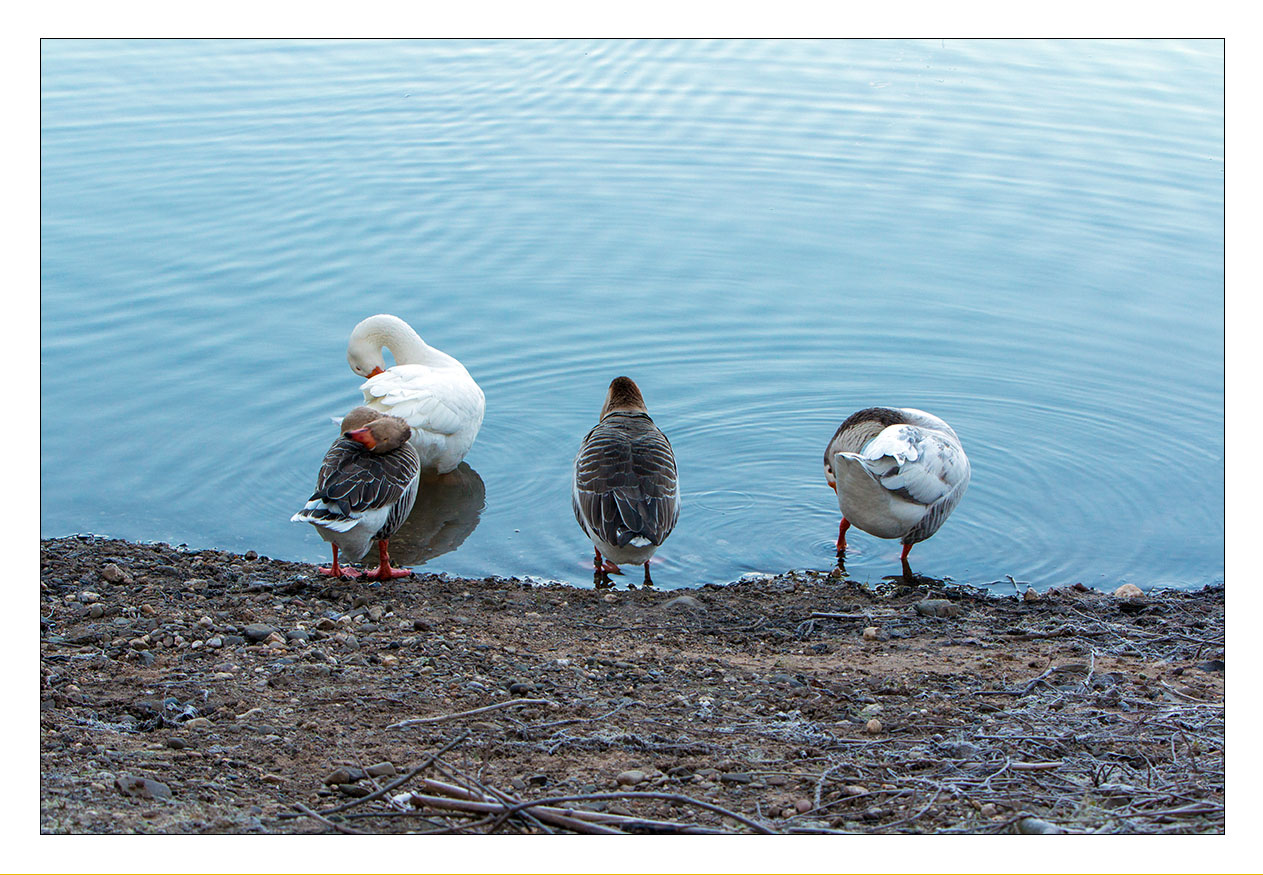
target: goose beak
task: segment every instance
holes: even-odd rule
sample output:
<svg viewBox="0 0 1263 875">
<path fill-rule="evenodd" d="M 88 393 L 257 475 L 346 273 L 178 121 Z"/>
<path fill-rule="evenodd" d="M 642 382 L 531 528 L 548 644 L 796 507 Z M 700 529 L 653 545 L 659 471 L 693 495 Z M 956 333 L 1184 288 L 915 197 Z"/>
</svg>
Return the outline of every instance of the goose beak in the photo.
<svg viewBox="0 0 1263 875">
<path fill-rule="evenodd" d="M 374 377 L 384 372 L 382 368 L 376 366 L 370 373 L 366 379 Z"/>
<path fill-rule="evenodd" d="M 360 443 L 371 450 L 375 447 L 376 441 L 368 428 L 367 427 L 347 432 L 346 431 L 345 436 Z"/>
</svg>

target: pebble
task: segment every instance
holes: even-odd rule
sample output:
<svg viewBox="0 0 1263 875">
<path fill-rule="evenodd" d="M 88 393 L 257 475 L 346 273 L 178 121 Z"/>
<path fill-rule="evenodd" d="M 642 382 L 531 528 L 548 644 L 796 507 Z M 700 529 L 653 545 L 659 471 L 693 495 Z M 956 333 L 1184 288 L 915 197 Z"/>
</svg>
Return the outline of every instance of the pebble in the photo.
<svg viewBox="0 0 1263 875">
<path fill-rule="evenodd" d="M 337 628 L 337 622 L 329 617 L 322 617 L 315 624 L 317 630 L 324 631 L 330 631 Z"/>
<path fill-rule="evenodd" d="M 214 724 L 208 717 L 197 717 L 186 721 L 183 725 L 190 729 L 208 729 Z"/>
<path fill-rule="evenodd" d="M 247 640 L 254 642 L 262 642 L 267 640 L 275 631 L 272 626 L 262 623 L 248 624 L 244 629 L 243 633 Z"/>
<path fill-rule="evenodd" d="M 116 583 L 131 582 L 131 576 L 115 563 L 108 563 L 100 570 L 100 576 L 109 583 Z"/>
<path fill-rule="evenodd" d="M 608 603 L 616 603 L 618 600 L 618 596 L 614 593 L 607 593 L 603 596 L 603 600 Z"/>
<path fill-rule="evenodd" d="M 381 665 L 388 668 L 395 666 L 399 661 L 399 657 L 387 654 L 379 657 Z"/>
<path fill-rule="evenodd" d="M 958 604 L 944 599 L 925 599 L 915 604 L 914 608 L 917 613 L 928 617 L 951 618 L 960 616 L 962 610 Z"/>
<path fill-rule="evenodd" d="M 646 773 L 638 769 L 633 769 L 622 772 L 616 777 L 616 781 L 619 785 L 634 786 L 646 780 Z"/>
<path fill-rule="evenodd" d="M 533 682 L 527 681 L 520 681 L 509 684 L 508 693 L 515 695 L 520 695 L 536 691 L 536 686 Z"/>
<path fill-rule="evenodd" d="M 990 818 L 995 816 L 998 812 L 997 806 L 993 803 L 990 802 L 982 804 L 979 810 L 981 815 Z"/>
<path fill-rule="evenodd" d="M 358 798 L 366 796 L 373 792 L 370 788 L 354 784 L 348 784 L 345 783 L 336 785 L 337 790 L 343 794 L 354 798 Z"/>
<path fill-rule="evenodd" d="M 809 800 L 805 798 L 800 798 L 794 803 L 798 814 L 803 814 L 809 811 L 813 808 L 813 803 Z"/>
<path fill-rule="evenodd" d="M 699 612 L 706 612 L 707 608 L 697 599 L 691 596 L 684 595 L 673 598 L 663 603 L 661 607 L 665 610 L 677 610 L 681 609 Z"/>
<path fill-rule="evenodd" d="M 222 637 L 218 636 L 214 636 L 206 640 L 205 645 L 211 648 L 219 648 L 223 646 L 224 642 Z"/>
<path fill-rule="evenodd" d="M 1023 595 L 1023 600 L 1028 603 L 1040 601 L 1041 597 L 1033 588 L 1028 588 Z"/>
<path fill-rule="evenodd" d="M 1118 587 L 1112 594 L 1116 598 L 1126 600 L 1134 600 L 1144 598 L 1144 592 L 1137 586 L 1129 582 Z"/>
<path fill-rule="evenodd" d="M 368 766 L 365 770 L 366 774 L 371 777 L 391 777 L 397 775 L 397 770 L 393 763 L 388 761 L 384 761 Z"/>
<path fill-rule="evenodd" d="M 864 629 L 862 633 L 863 640 L 868 641 L 873 641 L 880 640 L 881 636 L 881 630 L 875 626 L 869 626 Z"/>
<path fill-rule="evenodd" d="M 742 772 L 723 773 L 719 777 L 720 782 L 730 783 L 747 784 L 751 783 L 753 779 L 750 774 Z"/>
<path fill-rule="evenodd" d="M 1039 835 L 1058 835 L 1063 833 L 1062 829 L 1054 824 L 1034 817 L 1025 817 L 1018 821 L 1016 825 L 1018 834 Z"/>
<path fill-rule="evenodd" d="M 169 799 L 173 795 L 170 787 L 164 783 L 143 777 L 127 775 L 121 775 L 115 779 L 115 786 L 123 795 L 151 799 Z"/>
<path fill-rule="evenodd" d="M 847 796 L 855 797 L 865 795 L 869 793 L 868 789 L 865 785 L 847 785 L 843 788 Z"/>
<path fill-rule="evenodd" d="M 869 734 L 879 734 L 883 731 L 883 726 L 880 720 L 875 717 L 867 721 L 865 728 Z"/>
<path fill-rule="evenodd" d="M 327 785 L 350 785 L 354 782 L 362 779 L 367 775 L 364 771 L 360 769 L 352 767 L 339 767 L 332 772 L 323 779 L 323 783 Z"/>
<path fill-rule="evenodd" d="M 88 615 L 89 617 L 95 619 L 101 618 L 104 614 L 104 607 L 100 604 L 94 604 L 89 608 Z"/>
</svg>

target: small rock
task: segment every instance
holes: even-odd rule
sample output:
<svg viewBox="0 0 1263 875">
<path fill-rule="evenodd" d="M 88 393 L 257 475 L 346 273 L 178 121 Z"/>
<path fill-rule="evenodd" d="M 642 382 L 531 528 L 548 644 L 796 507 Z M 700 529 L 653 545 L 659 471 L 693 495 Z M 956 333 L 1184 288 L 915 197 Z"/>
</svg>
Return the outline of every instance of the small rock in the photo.
<svg viewBox="0 0 1263 875">
<path fill-rule="evenodd" d="M 244 554 L 244 558 L 248 561 L 253 561 L 258 559 L 258 553 L 253 550 L 249 550 Z"/>
<path fill-rule="evenodd" d="M 719 777 L 720 782 L 730 783 L 747 784 L 751 783 L 753 779 L 750 774 L 741 772 L 723 773 Z"/>
<path fill-rule="evenodd" d="M 1023 601 L 1030 603 L 1039 601 L 1042 597 L 1032 588 L 1028 588 L 1023 595 Z"/>
<path fill-rule="evenodd" d="M 131 576 L 115 563 L 108 563 L 100 570 L 100 576 L 109 583 L 131 583 Z"/>
<path fill-rule="evenodd" d="M 219 648 L 223 646 L 224 642 L 222 636 L 214 636 L 206 640 L 206 646 L 212 648 Z"/>
<path fill-rule="evenodd" d="M 275 631 L 272 626 L 262 623 L 248 624 L 244 629 L 243 633 L 247 640 L 256 643 L 266 641 Z"/>
<path fill-rule="evenodd" d="M 1127 583 L 1120 586 L 1113 592 L 1113 596 L 1118 599 L 1129 600 L 1144 599 L 1144 592 L 1137 586 L 1131 583 Z"/>
<path fill-rule="evenodd" d="M 414 619 L 412 622 L 412 627 L 414 631 L 425 632 L 433 631 L 430 623 L 423 619 Z"/>
<path fill-rule="evenodd" d="M 392 655 L 386 654 L 379 657 L 380 662 L 382 666 L 388 668 L 393 667 L 399 663 L 399 657 Z"/>
<path fill-rule="evenodd" d="M 664 610 L 687 610 L 697 612 L 706 612 L 707 608 L 697 599 L 691 596 L 683 595 L 671 599 L 663 603 L 661 606 Z"/>
<path fill-rule="evenodd" d="M 104 607 L 100 604 L 92 604 L 89 609 L 88 614 L 89 618 L 98 619 L 104 615 Z"/>
<path fill-rule="evenodd" d="M 294 641 L 305 642 L 310 640 L 312 634 L 307 630 L 298 629 L 288 631 L 285 636 L 287 641 Z"/>
<path fill-rule="evenodd" d="M 638 769 L 633 769 L 622 772 L 616 777 L 616 781 L 619 785 L 630 786 L 634 786 L 646 780 L 646 773 Z"/>
<path fill-rule="evenodd" d="M 618 596 L 614 593 L 607 593 L 603 596 L 603 600 L 608 603 L 616 603 L 618 600 Z"/>
<path fill-rule="evenodd" d="M 187 721 L 183 724 L 186 728 L 197 730 L 208 729 L 213 726 L 213 722 L 208 717 L 196 717 Z"/>
<path fill-rule="evenodd" d="M 508 688 L 509 693 L 515 695 L 521 695 L 536 691 L 536 686 L 533 682 L 527 681 L 518 681 L 520 682 L 511 683 Z"/>
<path fill-rule="evenodd" d="M 275 784 L 283 784 L 286 780 L 277 774 L 267 773 L 262 776 L 261 780 L 266 783 Z"/>
<path fill-rule="evenodd" d="M 979 810 L 981 815 L 988 818 L 996 816 L 998 812 L 997 806 L 994 803 L 988 802 L 983 804 L 982 804 Z"/>
<path fill-rule="evenodd" d="M 391 777 L 397 775 L 397 770 L 393 763 L 387 761 L 383 761 L 367 767 L 365 770 L 366 774 L 371 777 Z"/>
<path fill-rule="evenodd" d="M 337 622 L 331 618 L 327 617 L 321 617 L 315 624 L 317 630 L 324 631 L 330 631 L 337 628 Z"/>
<path fill-rule="evenodd" d="M 173 795 L 169 786 L 161 782 L 138 776 L 122 775 L 115 779 L 115 786 L 123 795 L 148 799 L 169 799 Z"/>
<path fill-rule="evenodd" d="M 880 720 L 874 717 L 867 721 L 865 728 L 869 734 L 879 734 L 883 731 L 883 726 Z"/>
<path fill-rule="evenodd" d="M 958 604 L 944 599 L 925 599 L 915 604 L 914 608 L 917 613 L 928 617 L 951 618 L 960 616 L 962 610 Z"/>
<path fill-rule="evenodd" d="M 323 783 L 327 785 L 349 785 L 356 781 L 363 779 L 367 775 L 364 771 L 357 768 L 349 767 L 339 767 L 332 772 L 323 779 Z"/>
<path fill-rule="evenodd" d="M 812 802 L 805 798 L 800 798 L 794 803 L 798 814 L 804 814 L 811 810 L 814 807 Z"/>
<path fill-rule="evenodd" d="M 1055 835 L 1062 834 L 1063 830 L 1054 824 L 1032 817 L 1025 817 L 1017 822 L 1016 826 L 1018 834 L 1049 835 Z"/>
<path fill-rule="evenodd" d="M 356 798 L 367 796 L 373 791 L 368 787 L 361 786 L 357 784 L 337 784 L 336 789 L 344 795 Z"/>
<path fill-rule="evenodd" d="M 869 793 L 868 787 L 861 785 L 845 785 L 844 790 L 847 796 L 852 797 L 862 796 Z"/>
<path fill-rule="evenodd" d="M 264 712 L 263 708 L 259 707 L 254 707 L 236 716 L 236 720 L 241 721 L 255 719 L 262 716 Z"/>
<path fill-rule="evenodd" d="M 868 641 L 876 641 L 881 639 L 882 635 L 881 629 L 875 626 L 869 626 L 864 629 L 862 633 L 863 640 Z"/>
<path fill-rule="evenodd" d="M 181 738 L 175 737 L 171 737 L 166 740 L 166 746 L 173 750 L 181 750 L 187 748 L 187 742 Z"/>
</svg>

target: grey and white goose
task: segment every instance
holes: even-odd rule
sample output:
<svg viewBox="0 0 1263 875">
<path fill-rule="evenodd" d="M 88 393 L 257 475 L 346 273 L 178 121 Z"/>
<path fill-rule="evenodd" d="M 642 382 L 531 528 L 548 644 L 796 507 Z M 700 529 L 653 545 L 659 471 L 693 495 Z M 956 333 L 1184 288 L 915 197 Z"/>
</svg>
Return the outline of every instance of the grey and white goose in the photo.
<svg viewBox="0 0 1263 875">
<path fill-rule="evenodd" d="M 357 578 L 362 572 L 339 564 L 339 551 L 352 561 L 363 557 L 374 539 L 379 544 L 379 565 L 375 571 L 366 573 L 371 579 L 386 580 L 409 575 L 410 571 L 391 568 L 388 555 L 388 537 L 406 520 L 416 500 L 419 482 L 420 462 L 417 451 L 409 441 L 411 429 L 405 420 L 362 406 L 351 410 L 340 423 L 343 433 L 328 450 L 320 468 L 315 492 L 305 506 L 290 519 L 313 524 L 323 539 L 332 543 L 333 561 L 331 567 L 318 569 L 327 576 Z"/>
<path fill-rule="evenodd" d="M 648 562 L 675 527 L 680 511 L 680 496 L 675 458 L 669 441 L 648 414 L 642 394 L 634 381 L 620 376 L 611 382 L 597 425 L 585 436 L 574 462 L 572 506 L 580 526 L 595 546 L 594 564 L 598 580 L 608 573 L 620 573 L 617 564 L 644 564 L 644 584 L 652 584 Z"/>
<path fill-rule="evenodd" d="M 913 408 L 870 407 L 852 414 L 840 425 L 823 454 L 826 479 L 835 490 L 842 515 L 837 544 L 839 562 L 846 552 L 846 530 L 852 525 L 879 538 L 900 539 L 904 546 L 901 556 L 904 577 L 913 577 L 907 558 L 912 545 L 932 536 L 957 506 L 966 491 L 971 475 L 970 464 L 954 430 L 943 419 Z"/>
</svg>

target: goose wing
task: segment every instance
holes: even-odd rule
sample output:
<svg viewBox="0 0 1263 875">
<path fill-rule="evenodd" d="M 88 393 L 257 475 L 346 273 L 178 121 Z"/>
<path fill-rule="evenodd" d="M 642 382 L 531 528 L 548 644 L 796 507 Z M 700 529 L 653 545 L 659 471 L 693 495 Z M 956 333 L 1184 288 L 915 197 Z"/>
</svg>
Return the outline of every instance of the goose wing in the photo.
<svg viewBox="0 0 1263 875">
<path fill-rule="evenodd" d="M 395 366 L 367 380 L 362 387 L 365 402 L 374 408 L 402 418 L 414 428 L 445 435 L 455 434 L 464 429 L 481 424 L 485 408 L 485 395 L 462 366 L 434 367 L 418 364 Z"/>
<path fill-rule="evenodd" d="M 951 496 L 968 483 L 970 472 L 969 462 L 957 440 L 947 434 L 909 424 L 888 426 L 868 443 L 858 455 L 864 466 L 885 489 L 907 500 L 926 506 L 933 505 Z"/>
<path fill-rule="evenodd" d="M 415 450 L 407 443 L 391 453 L 379 455 L 368 452 L 357 442 L 344 437 L 335 441 L 322 462 L 315 491 L 304 508 L 293 519 L 323 525 L 335 531 L 348 531 L 366 514 L 397 506 L 410 490 L 414 498 L 420 463 Z"/>
<path fill-rule="evenodd" d="M 588 433 L 575 460 L 572 504 L 577 520 L 588 534 L 616 546 L 661 544 L 673 529 L 679 517 L 679 494 L 676 464 L 670 443 L 647 415 L 613 413 Z"/>
</svg>

